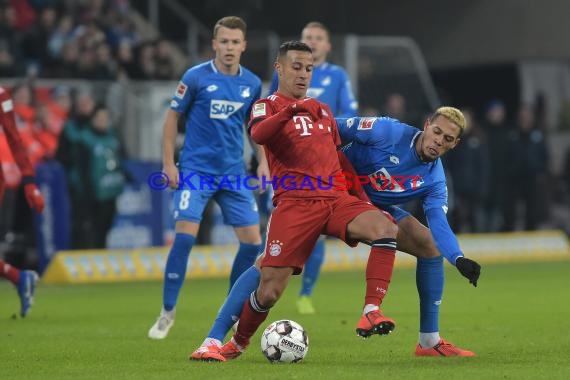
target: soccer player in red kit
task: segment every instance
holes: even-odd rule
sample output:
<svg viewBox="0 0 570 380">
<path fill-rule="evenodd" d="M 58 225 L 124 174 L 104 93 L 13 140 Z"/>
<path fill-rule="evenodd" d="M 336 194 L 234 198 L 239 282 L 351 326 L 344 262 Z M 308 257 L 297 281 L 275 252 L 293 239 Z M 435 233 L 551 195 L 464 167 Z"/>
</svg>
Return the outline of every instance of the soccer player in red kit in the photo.
<svg viewBox="0 0 570 380">
<path fill-rule="evenodd" d="M 42 212 L 44 207 L 44 199 L 35 183 L 34 176 L 34 171 L 26 155 L 24 146 L 17 130 L 14 114 L 12 100 L 9 93 L 4 88 L 0 87 L 0 128 L 0 133 L 3 131 L 6 137 L 11 152 L 22 174 L 22 181 L 26 198 L 29 206 L 37 212 Z M 0 277 L 4 277 L 10 281 L 16 286 L 21 303 L 20 315 L 25 318 L 33 302 L 33 297 L 36 283 L 38 279 L 38 275 L 34 271 L 24 270 L 21 271 L 0 259 Z M 5 184 L 4 177 L 1 165 L 0 166 L 0 206 L 1 206 L 5 189 Z"/>
<path fill-rule="evenodd" d="M 310 47 L 298 41 L 290 41 L 281 45 L 275 68 L 279 77 L 278 91 L 272 95 L 255 103 L 252 109 L 249 129 L 252 139 L 257 143 L 264 146 L 273 180 L 275 208 L 268 223 L 266 245 L 260 262 L 261 278 L 259 286 L 244 303 L 236 334 L 218 351 L 223 360 L 236 358 L 245 350 L 251 337 L 266 318 L 269 310 L 277 301 L 286 287 L 292 275 L 300 274 L 304 264 L 321 233 L 340 238 L 352 247 L 360 241 L 370 242 L 372 246 L 366 271 L 366 294 L 363 314 L 357 326 L 363 335 L 378 334 L 387 334 L 395 328 L 395 322 L 381 314 L 379 306 L 387 291 L 392 274 L 396 245 L 397 226 L 372 204 L 348 194 L 341 182 L 342 169 L 337 148 L 341 142 L 333 115 L 328 106 L 314 99 L 306 97 L 312 73 L 313 59 Z"/>
</svg>

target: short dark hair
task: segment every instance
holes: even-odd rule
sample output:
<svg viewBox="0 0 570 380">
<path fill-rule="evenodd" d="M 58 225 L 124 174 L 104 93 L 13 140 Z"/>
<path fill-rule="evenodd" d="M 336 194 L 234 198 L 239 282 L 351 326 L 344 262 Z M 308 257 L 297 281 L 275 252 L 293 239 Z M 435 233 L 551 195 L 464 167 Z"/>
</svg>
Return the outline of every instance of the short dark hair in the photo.
<svg viewBox="0 0 570 380">
<path fill-rule="evenodd" d="M 283 43 L 282 43 L 279 48 L 278 59 L 286 55 L 288 51 L 303 51 L 308 52 L 312 54 L 312 49 L 306 44 L 302 42 L 298 41 L 288 41 Z"/>
<path fill-rule="evenodd" d="M 225 27 L 231 29 L 238 29 L 242 31 L 245 39 L 247 29 L 247 25 L 243 19 L 237 16 L 228 16 L 222 18 L 216 22 L 213 31 L 213 37 L 215 38 L 220 27 Z"/>
</svg>

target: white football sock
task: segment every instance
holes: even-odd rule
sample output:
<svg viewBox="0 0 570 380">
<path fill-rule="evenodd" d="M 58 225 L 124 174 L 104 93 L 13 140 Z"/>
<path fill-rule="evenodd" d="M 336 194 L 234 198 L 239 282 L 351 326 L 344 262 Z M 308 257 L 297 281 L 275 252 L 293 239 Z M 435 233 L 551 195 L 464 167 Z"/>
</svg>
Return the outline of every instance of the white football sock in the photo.
<svg viewBox="0 0 570 380">
<path fill-rule="evenodd" d="M 366 304 L 364 307 L 363 311 L 363 315 L 365 315 L 370 312 L 375 310 L 379 310 L 379 306 L 371 304 Z"/>
<path fill-rule="evenodd" d="M 433 347 L 437 344 L 438 344 L 440 339 L 439 332 L 425 333 L 421 333 L 420 331 L 419 336 L 419 343 L 422 348 L 429 348 Z"/>
<path fill-rule="evenodd" d="M 221 341 L 217 339 L 207 337 L 202 344 L 202 346 L 208 346 L 214 344 L 219 347 L 223 346 Z"/>
</svg>

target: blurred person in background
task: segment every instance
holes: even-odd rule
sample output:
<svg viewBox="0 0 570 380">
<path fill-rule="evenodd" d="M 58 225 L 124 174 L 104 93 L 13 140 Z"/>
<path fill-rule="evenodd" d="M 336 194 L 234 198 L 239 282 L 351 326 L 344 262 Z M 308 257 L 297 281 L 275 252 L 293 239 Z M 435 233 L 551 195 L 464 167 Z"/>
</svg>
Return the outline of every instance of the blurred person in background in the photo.
<svg viewBox="0 0 570 380">
<path fill-rule="evenodd" d="M 443 160 L 452 178 L 453 189 L 455 197 L 455 205 L 451 211 L 452 225 L 455 231 L 464 233 L 469 232 L 473 233 L 484 232 L 486 228 L 485 223 L 484 207 L 490 190 L 489 186 L 490 166 L 488 144 L 485 133 L 474 118 L 471 108 L 462 110 L 466 120 L 466 128 L 459 145 L 445 156 Z"/>
<path fill-rule="evenodd" d="M 232 226 L 239 241 L 239 245 L 230 276 L 230 288 L 241 273 L 250 267 L 261 250 L 261 240 L 257 205 L 252 191 L 243 187 L 240 182 L 246 173 L 243 159 L 244 145 L 244 125 L 249 116 L 253 104 L 261 95 L 261 80 L 249 70 L 240 65 L 241 54 L 246 50 L 246 23 L 239 17 L 229 16 L 218 20 L 213 29 L 212 48 L 215 52 L 215 59 L 195 66 L 186 71 L 179 82 L 167 111 L 163 127 L 163 171 L 168 178 L 170 187 L 175 188 L 174 201 L 175 237 L 165 265 L 162 304 L 159 316 L 148 332 L 148 337 L 152 339 L 165 339 L 174 322 L 178 297 L 186 276 L 189 255 L 195 243 L 205 205 L 213 198 L 219 205 L 224 216 L 224 222 Z M 184 144 L 177 167 L 174 159 L 178 122 L 182 118 L 186 119 Z M 262 147 L 257 147 L 257 152 L 262 163 L 258 169 L 258 177 L 267 176 L 269 171 Z M 212 187 L 205 186 L 201 181 L 205 175 L 213 179 Z M 192 185 L 187 182 L 179 183 L 180 175 L 184 175 Z"/>
<path fill-rule="evenodd" d="M 169 42 L 165 39 L 162 38 L 157 40 L 155 44 L 156 48 L 155 61 L 155 78 L 161 80 L 165 80 L 174 79 L 175 75 L 174 70 L 174 63 L 172 59 L 171 47 Z"/>
<path fill-rule="evenodd" d="M 506 199 L 506 209 L 504 231 L 512 231 L 516 229 L 516 220 L 524 219 L 523 230 L 536 230 L 541 220 L 541 208 L 549 208 L 542 203 L 541 198 L 546 196 L 544 192 L 549 185 L 549 154 L 544 133 L 537 128 L 534 110 L 530 105 L 524 104 L 518 108 L 516 127 L 510 134 L 508 149 L 510 153 L 509 161 L 510 169 L 508 180 L 508 195 Z M 520 204 L 524 210 L 524 218 L 517 218 Z"/>
<path fill-rule="evenodd" d="M 344 68 L 326 61 L 332 48 L 329 29 L 321 22 L 313 21 L 306 24 L 301 33 L 301 42 L 305 43 L 312 49 L 314 61 L 311 83 L 306 95 L 316 99 L 329 106 L 335 117 L 349 117 L 357 115 L 358 103 L 352 90 L 349 77 Z M 316 312 L 312 302 L 311 297 L 320 274 L 325 254 L 325 238 L 321 237 L 316 244 L 314 249 L 304 266 L 302 285 L 297 302 L 297 309 L 302 314 L 312 314 Z M 274 72 L 270 87 L 269 94 L 273 94 L 278 88 L 278 73 Z M 262 196 L 260 201 L 264 201 Z"/>
<path fill-rule="evenodd" d="M 42 212 L 44 207 L 44 201 L 43 197 L 35 183 L 34 172 L 33 166 L 27 157 L 24 145 L 19 135 L 14 115 L 12 100 L 8 92 L 4 88 L 0 87 L 0 139 L 5 139 L 7 143 L 7 149 L 0 144 L 0 164 L 3 164 L 4 156 L 9 154 L 18 166 L 21 176 L 21 181 L 28 206 L 38 213 Z M 34 292 L 36 283 L 39 277 L 36 272 L 28 270 L 20 270 L 0 259 L 0 277 L 6 278 L 16 286 L 21 305 L 20 313 L 21 317 L 25 317 L 33 303 Z M 0 165 L 0 209 L 5 210 L 8 208 L 3 204 L 6 185 L 4 176 L 3 165 Z M 4 234 L 6 232 L 0 229 L 0 233 Z"/>
<path fill-rule="evenodd" d="M 126 176 L 123 165 L 124 149 L 111 123 L 108 108 L 98 105 L 94 109 L 90 117 L 87 127 L 81 131 L 77 146 L 79 178 L 83 191 L 80 201 L 83 207 L 87 209 L 85 222 L 88 226 L 82 239 L 86 241 L 88 248 L 105 248 L 107 235 L 111 228 L 116 211 L 116 200 L 123 190 L 126 180 Z"/>
<path fill-rule="evenodd" d="M 88 127 L 91 116 L 95 108 L 95 100 L 90 90 L 86 89 L 80 89 L 75 93 L 73 105 L 63 129 L 59 137 L 56 158 L 63 166 L 65 170 L 67 185 L 70 197 L 71 211 L 71 245 L 73 249 L 89 248 L 88 242 L 84 237 L 90 233 L 88 224 L 89 210 L 83 205 L 83 194 L 86 192 L 80 179 L 80 163 L 82 158 L 79 153 L 78 147 L 83 131 Z"/>
<path fill-rule="evenodd" d="M 391 93 L 387 98 L 385 102 L 384 109 L 384 115 L 397 119 L 403 122 L 409 122 L 407 115 L 406 103 L 406 99 L 402 94 L 396 93 Z"/>
<path fill-rule="evenodd" d="M 503 102 L 499 100 L 493 100 L 487 105 L 485 119 L 483 126 L 488 139 L 490 168 L 490 191 L 486 206 L 486 220 L 487 232 L 495 232 L 509 230 L 506 228 L 507 200 L 509 189 L 509 178 L 512 160 L 508 148 L 510 146 L 509 139 L 509 135 L 512 129 L 507 123 L 506 116 L 506 109 Z"/>
</svg>

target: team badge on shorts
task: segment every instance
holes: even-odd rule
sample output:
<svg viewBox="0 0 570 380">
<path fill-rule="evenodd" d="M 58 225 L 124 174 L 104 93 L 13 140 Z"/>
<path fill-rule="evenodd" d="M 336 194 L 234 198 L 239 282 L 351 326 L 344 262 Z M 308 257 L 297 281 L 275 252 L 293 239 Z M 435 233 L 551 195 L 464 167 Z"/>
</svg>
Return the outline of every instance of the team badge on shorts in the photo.
<svg viewBox="0 0 570 380">
<path fill-rule="evenodd" d="M 269 250 L 269 254 L 272 256 L 278 256 L 281 252 L 281 248 L 283 245 L 283 243 L 278 240 L 272 240 L 271 243 Z"/>
</svg>

